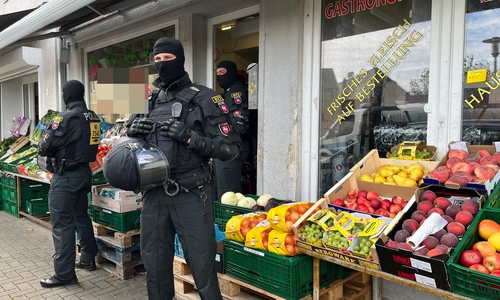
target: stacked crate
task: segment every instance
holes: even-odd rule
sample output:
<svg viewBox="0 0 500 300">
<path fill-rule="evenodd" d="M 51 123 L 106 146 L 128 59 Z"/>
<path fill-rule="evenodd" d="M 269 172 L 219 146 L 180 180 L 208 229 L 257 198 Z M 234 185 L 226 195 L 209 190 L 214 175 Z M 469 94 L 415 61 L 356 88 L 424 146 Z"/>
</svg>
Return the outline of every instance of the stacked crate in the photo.
<svg viewBox="0 0 500 300">
<path fill-rule="evenodd" d="M 115 189 L 111 186 L 106 184 L 96 185 L 98 182 L 95 176 L 93 182 L 92 192 L 89 196 L 89 214 L 93 221 L 94 233 L 99 250 L 98 259 L 100 265 L 123 280 L 134 277 L 136 267 L 142 267 L 142 261 L 140 254 L 139 236 L 141 205 L 136 204 L 139 196 L 131 192 L 123 191 L 115 191 L 114 195 L 108 194 L 106 196 L 101 195 L 101 191 L 106 188 Z M 103 183 L 106 177 L 102 176 L 100 183 Z"/>
<path fill-rule="evenodd" d="M 4 175 L 1 180 L 2 184 L 2 198 L 3 200 L 2 207 L 4 211 L 13 216 L 18 217 L 18 208 L 17 191 L 17 187 L 16 178 L 10 175 Z"/>
<path fill-rule="evenodd" d="M 24 178 L 20 178 L 20 191 L 19 189 L 21 203 L 20 210 L 26 212 L 30 215 L 37 216 L 49 214 L 48 195 L 50 188 L 50 184 Z M 17 193 L 16 189 L 13 190 Z M 17 194 L 16 197 L 17 200 Z"/>
</svg>

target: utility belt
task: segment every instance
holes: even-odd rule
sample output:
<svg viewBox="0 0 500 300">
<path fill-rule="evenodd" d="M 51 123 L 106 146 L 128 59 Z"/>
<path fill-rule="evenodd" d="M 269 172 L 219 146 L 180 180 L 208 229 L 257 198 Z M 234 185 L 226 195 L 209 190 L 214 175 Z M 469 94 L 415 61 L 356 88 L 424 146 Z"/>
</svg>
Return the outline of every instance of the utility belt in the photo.
<svg viewBox="0 0 500 300">
<path fill-rule="evenodd" d="M 201 188 L 203 185 L 208 183 L 211 184 L 212 178 L 212 168 L 208 165 L 203 165 L 203 166 L 182 174 L 177 175 L 173 175 L 163 186 L 166 194 L 170 196 L 176 196 L 180 191 L 187 192 L 195 188 Z"/>
<path fill-rule="evenodd" d="M 46 167 L 49 172 L 53 173 L 57 173 L 58 175 L 62 175 L 67 171 L 69 171 L 74 170 L 83 165 L 89 165 L 86 163 L 70 162 L 65 159 L 58 159 L 53 157 L 49 159 L 47 159 L 47 163 Z"/>
</svg>

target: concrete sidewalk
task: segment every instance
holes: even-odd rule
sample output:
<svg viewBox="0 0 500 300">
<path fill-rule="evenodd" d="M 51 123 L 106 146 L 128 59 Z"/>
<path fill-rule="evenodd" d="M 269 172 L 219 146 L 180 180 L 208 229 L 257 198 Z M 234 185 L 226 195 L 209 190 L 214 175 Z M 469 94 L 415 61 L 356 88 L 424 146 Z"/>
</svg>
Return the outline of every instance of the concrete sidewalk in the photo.
<svg viewBox="0 0 500 300">
<path fill-rule="evenodd" d="M 32 300 L 55 299 L 83 299 L 87 300 L 98 299 L 118 299 L 122 300 L 135 299 L 147 299 L 146 279 L 144 274 L 136 274 L 134 278 L 123 281 L 114 276 L 106 270 L 100 268 L 91 272 L 84 270 L 77 270 L 78 284 L 50 289 L 41 287 L 38 280 L 54 275 L 52 255 L 54 254 L 51 230 L 26 218 L 16 218 L 0 210 L 0 299 L 28 299 Z"/>
</svg>

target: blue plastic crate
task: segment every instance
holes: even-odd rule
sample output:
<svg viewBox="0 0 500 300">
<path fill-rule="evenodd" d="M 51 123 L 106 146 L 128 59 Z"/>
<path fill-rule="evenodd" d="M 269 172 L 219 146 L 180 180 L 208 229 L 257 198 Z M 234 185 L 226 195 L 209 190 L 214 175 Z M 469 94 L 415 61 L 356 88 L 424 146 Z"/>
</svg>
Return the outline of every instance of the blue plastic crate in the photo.
<svg viewBox="0 0 500 300">
<path fill-rule="evenodd" d="M 184 256 L 182 246 L 177 234 L 175 235 L 174 244 L 174 251 L 175 255 L 179 257 L 184 258 Z M 218 224 L 214 224 L 216 241 L 218 242 L 224 240 L 226 237 L 225 232 L 221 232 L 219 229 L 219 228 Z"/>
</svg>

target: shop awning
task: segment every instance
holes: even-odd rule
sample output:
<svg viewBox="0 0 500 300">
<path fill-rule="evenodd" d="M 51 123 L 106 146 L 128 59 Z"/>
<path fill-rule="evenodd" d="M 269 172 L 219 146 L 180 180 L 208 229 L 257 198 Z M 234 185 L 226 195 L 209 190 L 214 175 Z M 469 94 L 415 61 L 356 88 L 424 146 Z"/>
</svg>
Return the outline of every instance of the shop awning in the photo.
<svg viewBox="0 0 500 300">
<path fill-rule="evenodd" d="M 37 48 L 27 47 L 22 47 L 10 52 L 6 55 L 0 57 L 0 82 L 7 80 L 28 72 L 32 71 L 37 68 L 41 63 L 42 57 L 41 53 L 41 49 Z"/>
<path fill-rule="evenodd" d="M 0 15 L 0 50 L 23 38 L 41 31 L 59 28 L 59 31 L 66 31 L 77 26 L 101 16 L 118 11 L 127 7 L 140 4 L 146 1 L 130 0 L 80 0 L 76 1 L 58 0 L 52 0 L 35 9 L 20 11 L 15 13 Z"/>
</svg>

